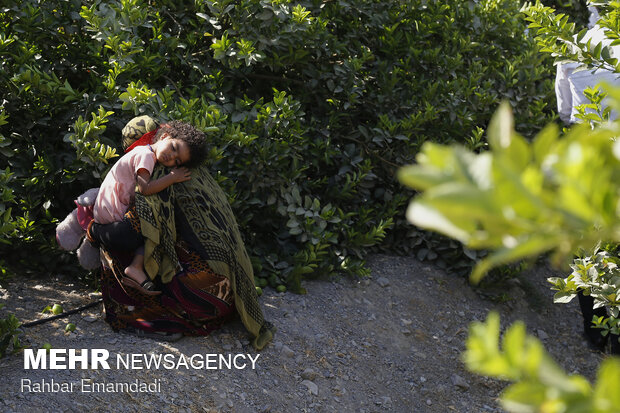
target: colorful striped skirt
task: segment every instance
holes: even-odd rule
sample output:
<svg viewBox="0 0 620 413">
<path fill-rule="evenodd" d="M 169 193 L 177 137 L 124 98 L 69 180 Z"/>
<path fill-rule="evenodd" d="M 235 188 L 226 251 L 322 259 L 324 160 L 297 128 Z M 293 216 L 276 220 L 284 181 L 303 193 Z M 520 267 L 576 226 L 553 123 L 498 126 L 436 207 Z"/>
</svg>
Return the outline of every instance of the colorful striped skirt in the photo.
<svg viewBox="0 0 620 413">
<path fill-rule="evenodd" d="M 101 286 L 105 310 L 106 320 L 115 331 L 137 329 L 147 332 L 182 333 L 186 335 L 202 336 L 207 335 L 235 316 L 234 297 L 228 278 L 213 272 L 206 261 L 183 240 L 177 240 L 175 248 L 181 269 L 169 283 L 160 284 L 162 295 L 146 295 L 135 289 L 126 286 L 119 281 L 124 275 L 124 270 L 131 260 L 133 254 L 125 252 L 106 250 L 102 248 L 103 264 L 101 272 Z M 132 209 L 126 215 L 133 229 L 139 232 L 140 222 Z"/>
</svg>

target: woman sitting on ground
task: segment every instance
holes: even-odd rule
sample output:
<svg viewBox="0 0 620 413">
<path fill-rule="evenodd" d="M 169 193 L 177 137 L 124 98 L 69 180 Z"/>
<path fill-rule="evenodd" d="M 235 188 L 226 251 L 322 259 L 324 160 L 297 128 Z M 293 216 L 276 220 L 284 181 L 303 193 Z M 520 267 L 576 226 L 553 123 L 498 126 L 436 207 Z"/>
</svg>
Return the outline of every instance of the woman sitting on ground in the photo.
<svg viewBox="0 0 620 413">
<path fill-rule="evenodd" d="M 252 345 L 260 351 L 273 337 L 273 326 L 264 320 L 254 283 L 253 269 L 227 197 L 204 165 L 192 169 L 191 179 L 168 187 L 157 194 L 146 196 L 136 193 L 134 206 L 130 207 L 122 221 L 104 225 L 91 224 L 87 233 L 90 241 L 101 246 L 103 261 L 101 284 L 107 322 L 116 330 L 173 341 L 185 335 L 207 335 L 238 313 L 244 325 L 253 337 Z M 125 269 L 132 258 L 132 252 L 144 241 L 144 270 L 162 293 L 158 295 L 147 294 L 139 289 L 127 288 L 122 284 Z M 151 144 L 158 128 L 151 118 L 141 117 L 132 120 L 123 130 L 124 144 L 140 136 L 132 147 Z M 152 179 L 157 179 L 167 173 L 165 165 L 156 165 L 152 173 Z M 175 134 L 174 124 L 161 126 L 170 134 Z"/>
</svg>

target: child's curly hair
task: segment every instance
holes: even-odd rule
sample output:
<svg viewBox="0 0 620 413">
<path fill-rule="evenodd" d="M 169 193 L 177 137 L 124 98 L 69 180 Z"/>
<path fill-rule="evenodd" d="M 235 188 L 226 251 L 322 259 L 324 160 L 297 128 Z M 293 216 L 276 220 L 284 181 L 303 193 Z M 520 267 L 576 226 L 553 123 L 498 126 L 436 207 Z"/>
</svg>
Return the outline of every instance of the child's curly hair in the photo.
<svg viewBox="0 0 620 413">
<path fill-rule="evenodd" d="M 206 140 L 204 133 L 196 128 L 192 125 L 186 122 L 174 120 L 170 122 L 163 124 L 156 133 L 153 141 L 158 141 L 165 132 L 172 138 L 182 140 L 186 142 L 189 148 L 190 158 L 183 166 L 190 168 L 198 166 L 205 160 L 207 155 Z"/>
</svg>

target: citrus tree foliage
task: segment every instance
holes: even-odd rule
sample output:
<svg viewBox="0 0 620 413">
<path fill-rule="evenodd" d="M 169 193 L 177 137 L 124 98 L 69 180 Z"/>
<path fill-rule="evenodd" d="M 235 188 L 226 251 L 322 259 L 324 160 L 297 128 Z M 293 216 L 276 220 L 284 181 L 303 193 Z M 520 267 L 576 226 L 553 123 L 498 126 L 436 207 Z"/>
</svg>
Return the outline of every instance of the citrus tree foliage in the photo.
<svg viewBox="0 0 620 413">
<path fill-rule="evenodd" d="M 604 124 L 594 129 L 587 124 L 577 124 L 561 137 L 559 129 L 555 124 L 550 124 L 537 135 L 531 143 L 515 132 L 511 112 L 507 104 L 502 104 L 495 115 L 488 128 L 490 150 L 483 153 L 475 153 L 459 145 L 446 146 L 433 143 L 426 143 L 417 157 L 417 164 L 402 169 L 399 174 L 402 182 L 421 191 L 408 208 L 407 216 L 415 225 L 441 232 L 462 242 L 469 247 L 493 249 L 493 253 L 476 265 L 470 278 L 476 283 L 492 267 L 550 251 L 554 251 L 556 260 L 568 257 L 580 248 L 590 249 L 601 240 L 620 240 L 620 217 L 617 210 L 620 200 L 620 143 L 614 139 L 620 134 L 620 123 L 616 122 Z M 620 100 L 620 91 L 614 90 L 609 93 L 617 110 Z"/>
<path fill-rule="evenodd" d="M 1 189 L 2 237 L 13 245 L 2 247 L 2 256 L 35 268 L 38 261 L 50 271 L 62 260 L 54 256 L 53 224 L 71 210 L 75 196 L 98 183 L 119 152 L 120 130 L 132 116 L 146 114 L 162 120 L 187 120 L 206 132 L 211 149 L 209 167 L 229 195 L 262 285 L 287 283 L 298 290 L 301 277 L 336 272 L 366 274 L 362 259 L 368 249 L 377 246 L 417 252 L 420 258 L 443 259 L 454 264 L 471 262 L 456 243 L 449 243 L 407 226 L 402 212 L 408 198 L 394 179 L 396 169 L 412 161 L 423 141 L 461 142 L 476 150 L 484 147 L 483 130 L 500 99 L 512 102 L 518 126 L 530 134 L 552 117 L 552 60 L 536 52 L 534 41 L 527 35 L 519 1 L 377 1 L 195 0 L 27 1 L 6 0 L 0 8 L 0 123 Z"/>
<path fill-rule="evenodd" d="M 524 11 L 526 18 L 530 23 L 528 27 L 535 33 L 537 43 L 541 51 L 553 55 L 559 61 L 568 60 L 583 63 L 589 70 L 597 68 L 620 72 L 620 62 L 611 52 L 611 48 L 617 44 L 613 41 L 620 38 L 620 28 L 617 23 L 620 11 L 620 2 L 615 0 L 611 1 L 597 1 L 591 0 L 590 4 L 596 6 L 599 11 L 600 17 L 597 23 L 603 30 L 608 41 L 593 42 L 586 38 L 587 26 L 581 22 L 573 20 L 573 16 L 563 13 L 555 8 L 546 6 L 537 0 L 535 4 L 525 8 Z"/>
<path fill-rule="evenodd" d="M 502 407 L 510 412 L 581 413 L 610 413 L 620 411 L 620 395 L 617 391 L 617 386 L 620 380 L 620 359 L 612 357 L 605 359 L 599 367 L 595 384 L 591 385 L 583 376 L 566 374 L 545 351 L 541 342 L 536 338 L 526 333 L 525 325 L 520 321 L 512 325 L 504 332 L 500 348 L 500 321 L 497 313 L 493 312 L 488 315 L 486 322 L 473 322 L 470 326 L 463 359 L 469 370 L 492 377 L 513 382 L 503 392 L 501 399 Z"/>
</svg>

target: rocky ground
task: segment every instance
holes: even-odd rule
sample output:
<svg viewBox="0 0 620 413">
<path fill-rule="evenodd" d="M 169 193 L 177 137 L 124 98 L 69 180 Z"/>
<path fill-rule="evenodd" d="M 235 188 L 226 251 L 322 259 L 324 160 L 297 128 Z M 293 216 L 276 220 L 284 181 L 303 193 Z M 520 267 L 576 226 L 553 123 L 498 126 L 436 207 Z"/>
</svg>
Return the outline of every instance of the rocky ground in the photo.
<svg viewBox="0 0 620 413">
<path fill-rule="evenodd" d="M 409 257 L 374 255 L 368 260 L 374 275 L 362 281 L 344 278 L 306 282 L 308 294 L 303 296 L 266 290 L 261 299 L 266 316 L 278 329 L 274 342 L 258 354 L 253 350 L 241 323 L 237 321 L 206 338 L 187 337 L 173 344 L 114 333 L 103 320 L 101 305 L 70 317 L 25 329 L 22 339 L 33 349 L 50 342 L 54 348 L 81 349 L 108 349 L 111 360 L 131 354 L 168 355 L 176 361 L 198 355 L 213 354 L 233 357 L 239 354 L 238 367 L 245 359 L 245 369 L 195 369 L 180 365 L 179 369 L 117 369 L 113 362 L 110 369 L 25 370 L 22 352 L 0 360 L 0 412 L 54 411 L 135 412 L 141 411 L 192 412 L 499 412 L 497 397 L 505 383 L 467 373 L 460 360 L 469 322 L 484 319 L 491 308 L 500 311 L 503 326 L 520 319 L 525 321 L 529 332 L 538 336 L 555 359 L 569 372 L 582 374 L 592 380 L 603 355 L 589 349 L 580 333 L 581 321 L 577 303 L 554 305 L 545 279 L 553 273 L 546 267 L 536 268 L 505 284 L 499 304 L 475 292 L 465 280 Z M 1 318 L 11 311 L 24 323 L 43 317 L 40 312 L 45 306 L 60 302 L 66 310 L 91 302 L 94 296 L 81 284 L 59 275 L 53 279 L 15 280 L 0 288 Z M 141 393 L 129 392 L 83 392 L 82 383 L 132 383 L 159 383 L 158 391 Z M 36 393 L 21 388 L 24 378 L 38 384 L 45 380 L 74 386 L 73 391 Z M 64 333 L 69 321 L 78 326 L 74 332 Z M 254 370 L 249 360 L 257 356 Z"/>
</svg>

